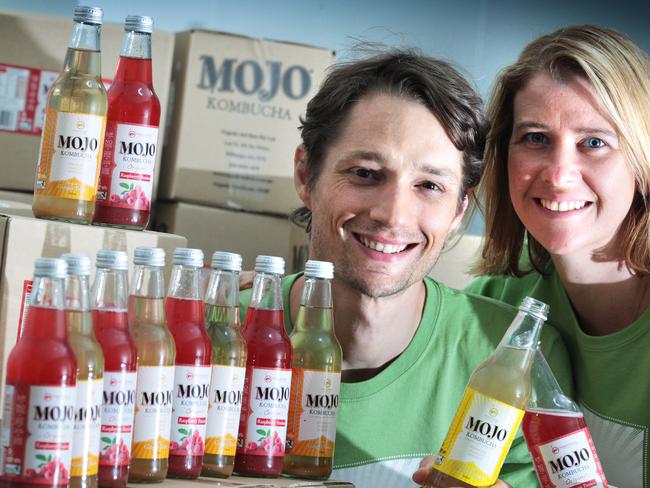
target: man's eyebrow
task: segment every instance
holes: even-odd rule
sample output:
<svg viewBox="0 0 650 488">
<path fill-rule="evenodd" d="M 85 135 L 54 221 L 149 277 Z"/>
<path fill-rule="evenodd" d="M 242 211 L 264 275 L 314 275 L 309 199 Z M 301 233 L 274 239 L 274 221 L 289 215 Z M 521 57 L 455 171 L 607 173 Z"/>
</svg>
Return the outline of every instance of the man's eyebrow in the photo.
<svg viewBox="0 0 650 488">
<path fill-rule="evenodd" d="M 427 163 L 421 163 L 416 166 L 418 170 L 431 175 L 434 176 L 450 177 L 454 176 L 454 172 L 446 167 L 441 167 L 437 166 Z"/>
<path fill-rule="evenodd" d="M 387 161 L 385 157 L 378 152 L 361 150 L 353 151 L 346 154 L 341 158 L 340 162 L 347 163 L 363 160 L 368 161 L 374 161 L 382 165 L 386 165 Z"/>
</svg>

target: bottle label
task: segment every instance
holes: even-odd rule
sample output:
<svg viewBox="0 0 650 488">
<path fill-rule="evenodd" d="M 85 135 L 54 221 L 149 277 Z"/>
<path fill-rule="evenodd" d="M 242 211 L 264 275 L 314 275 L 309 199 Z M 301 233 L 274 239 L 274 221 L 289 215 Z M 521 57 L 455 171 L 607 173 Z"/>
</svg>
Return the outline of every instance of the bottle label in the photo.
<svg viewBox="0 0 650 488">
<path fill-rule="evenodd" d="M 75 405 L 75 387 L 12 385 L 8 384 L 5 388 L 2 434 L 0 438 L 2 443 L 2 462 L 0 466 L 0 477 L 4 480 L 17 480 L 33 485 L 46 484 L 50 486 L 54 484 L 68 485 L 71 462 Z"/>
<path fill-rule="evenodd" d="M 248 407 L 248 415 L 245 432 L 241 432 L 238 441 L 238 454 L 267 456 L 284 456 L 291 383 L 291 369 L 273 369 L 251 368 L 250 379 L 246 378 L 249 388 L 245 388 L 243 401 Z"/>
<path fill-rule="evenodd" d="M 484 486 L 494 484 L 514 438 L 517 429 L 524 415 L 524 411 L 482 394 L 468 386 L 465 391 L 463 398 L 438 455 L 435 461 L 435 469 L 474 486 Z"/>
<path fill-rule="evenodd" d="M 226 366 L 214 364 L 212 368 L 212 375 L 210 388 L 209 405 L 206 433 L 206 443 L 205 450 L 206 454 L 214 455 L 235 456 L 237 443 L 238 428 L 241 410 L 245 373 L 245 367 Z"/>
<path fill-rule="evenodd" d="M 70 477 L 92 476 L 97 474 L 98 469 L 100 432 L 103 383 L 103 378 L 93 380 L 78 380 L 77 384 L 74 431 Z"/>
<path fill-rule="evenodd" d="M 132 443 L 137 372 L 121 372 L 104 371 L 104 387 L 102 408 L 100 450 L 99 464 L 109 466 L 124 466 L 130 463 L 130 451 Z"/>
<path fill-rule="evenodd" d="M 154 126 L 127 124 L 110 121 L 107 124 L 97 198 L 98 205 L 141 210 L 149 210 L 152 192 L 157 147 L 158 127 Z"/>
<path fill-rule="evenodd" d="M 288 425 L 286 448 L 286 454 L 311 457 L 333 457 L 336 428 L 336 417 L 339 401 L 340 379 L 340 372 L 329 372 L 296 368 L 292 372 L 291 404 Z"/>
<path fill-rule="evenodd" d="M 592 439 L 587 427 L 557 438 L 547 443 L 538 446 L 539 454 L 532 456 L 543 488 L 563 487 L 570 488 L 607 488 L 605 476 Z"/>
<path fill-rule="evenodd" d="M 167 459 L 169 454 L 169 441 L 173 400 L 174 366 L 139 366 L 137 376 L 137 387 L 132 451 L 132 458 L 139 459 Z"/>
<path fill-rule="evenodd" d="M 203 456 L 208 408 L 208 402 L 211 370 L 210 366 L 198 366 L 176 365 L 175 376 L 171 438 L 170 455 L 181 456 Z"/>
<path fill-rule="evenodd" d="M 60 112 L 47 108 L 41 143 L 35 193 L 41 195 L 78 200 L 94 201 L 95 199 L 106 117 L 102 116 L 86 114 Z"/>
</svg>

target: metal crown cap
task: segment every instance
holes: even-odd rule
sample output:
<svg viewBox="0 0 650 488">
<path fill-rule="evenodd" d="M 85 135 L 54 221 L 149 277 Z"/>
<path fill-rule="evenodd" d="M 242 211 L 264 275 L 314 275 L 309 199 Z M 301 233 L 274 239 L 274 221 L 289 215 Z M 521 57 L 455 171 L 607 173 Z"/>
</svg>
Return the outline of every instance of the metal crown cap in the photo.
<svg viewBox="0 0 650 488">
<path fill-rule="evenodd" d="M 256 257 L 255 270 L 257 272 L 263 272 L 282 275 L 284 274 L 285 266 L 285 262 L 283 258 L 274 256 L 260 255 Z"/>
<path fill-rule="evenodd" d="M 159 267 L 164 267 L 165 263 L 165 251 L 161 248 L 140 246 L 136 248 L 134 252 L 134 264 L 139 265 Z"/>
<path fill-rule="evenodd" d="M 211 264 L 212 268 L 227 271 L 231 271 L 240 272 L 242 267 L 242 259 L 241 255 L 234 253 L 219 251 L 215 251 L 212 256 Z"/>
<path fill-rule="evenodd" d="M 128 270 L 128 254 L 122 251 L 108 250 L 102 249 L 97 252 L 96 257 L 96 268 L 119 270 Z"/>
<path fill-rule="evenodd" d="M 92 24 L 101 25 L 103 20 L 103 11 L 101 7 L 87 6 L 77 6 L 74 10 L 74 20 L 75 22 Z"/>
<path fill-rule="evenodd" d="M 334 267 L 333 263 L 327 261 L 307 260 L 305 267 L 305 277 L 314 278 L 333 279 L 334 271 Z"/>
<path fill-rule="evenodd" d="M 153 29 L 153 18 L 149 16 L 132 15 L 128 15 L 125 20 L 124 27 L 124 31 L 132 31 L 144 33 L 152 33 Z"/>
<path fill-rule="evenodd" d="M 546 322 L 550 307 L 545 303 L 528 296 L 523 299 L 523 300 L 520 306 L 519 305 L 519 310 L 523 311 L 542 319 Z"/>
<path fill-rule="evenodd" d="M 173 253 L 173 264 L 178 265 L 194 267 L 199 268 L 203 267 L 204 263 L 204 255 L 203 251 L 199 249 L 185 248 L 176 248 Z"/>
<path fill-rule="evenodd" d="M 44 277 L 64 279 L 67 273 L 67 264 L 63 259 L 40 257 L 35 260 L 35 268 L 34 275 L 37 277 Z"/>
<path fill-rule="evenodd" d="M 91 270 L 92 266 L 92 260 L 87 256 L 78 254 L 66 253 L 60 257 L 66 262 L 67 266 L 67 274 L 75 276 L 86 276 L 90 275 Z"/>
</svg>

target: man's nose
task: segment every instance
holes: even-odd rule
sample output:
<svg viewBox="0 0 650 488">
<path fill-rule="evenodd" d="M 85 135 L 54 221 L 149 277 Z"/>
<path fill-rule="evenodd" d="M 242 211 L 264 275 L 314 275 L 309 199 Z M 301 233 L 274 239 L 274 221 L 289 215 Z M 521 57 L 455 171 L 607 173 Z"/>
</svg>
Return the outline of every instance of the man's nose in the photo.
<svg viewBox="0 0 650 488">
<path fill-rule="evenodd" d="M 416 206 L 413 200 L 414 193 L 410 185 L 400 182 L 391 182 L 383 185 L 380 191 L 377 192 L 373 200 L 370 212 L 370 217 L 375 221 L 384 225 L 393 227 L 406 226 L 416 211 Z"/>
</svg>

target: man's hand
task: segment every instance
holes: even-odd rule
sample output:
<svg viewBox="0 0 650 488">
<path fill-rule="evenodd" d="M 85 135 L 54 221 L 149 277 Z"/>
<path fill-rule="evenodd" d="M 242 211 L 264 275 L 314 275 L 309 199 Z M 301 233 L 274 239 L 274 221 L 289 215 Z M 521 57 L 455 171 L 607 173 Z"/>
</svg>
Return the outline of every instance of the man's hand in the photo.
<svg viewBox="0 0 650 488">
<path fill-rule="evenodd" d="M 434 456 L 428 456 L 423 458 L 421 462 L 418 470 L 413 474 L 412 478 L 415 483 L 425 486 L 434 486 L 432 485 L 427 485 L 427 480 L 429 475 L 431 471 L 431 466 L 433 465 L 435 458 Z M 489 488 L 512 488 L 508 484 L 500 480 L 499 480 L 494 484 Z"/>
</svg>

